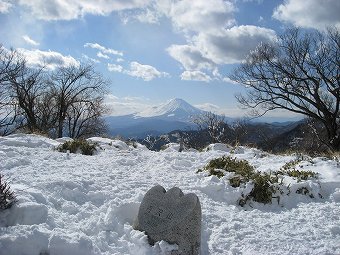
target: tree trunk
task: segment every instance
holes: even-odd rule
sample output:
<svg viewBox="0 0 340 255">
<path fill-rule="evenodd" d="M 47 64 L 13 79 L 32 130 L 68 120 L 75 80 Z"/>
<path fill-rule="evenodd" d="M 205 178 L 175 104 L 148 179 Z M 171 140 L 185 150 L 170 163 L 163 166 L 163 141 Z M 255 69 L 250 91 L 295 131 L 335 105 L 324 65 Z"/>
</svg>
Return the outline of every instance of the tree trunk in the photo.
<svg viewBox="0 0 340 255">
<path fill-rule="evenodd" d="M 329 134 L 328 139 L 331 149 L 334 151 L 340 151 L 340 135 L 337 133 L 339 132 L 337 127 L 332 127 L 332 129 L 330 131 L 330 136 Z"/>
<path fill-rule="evenodd" d="M 340 149 L 340 128 L 337 124 L 336 122 L 336 118 L 327 118 L 323 123 L 323 124 L 325 127 L 327 135 L 327 143 L 331 150 L 335 151 L 339 151 Z"/>
<path fill-rule="evenodd" d="M 63 136 L 63 128 L 64 120 L 63 116 L 59 116 L 58 123 L 58 138 L 62 138 Z"/>
</svg>

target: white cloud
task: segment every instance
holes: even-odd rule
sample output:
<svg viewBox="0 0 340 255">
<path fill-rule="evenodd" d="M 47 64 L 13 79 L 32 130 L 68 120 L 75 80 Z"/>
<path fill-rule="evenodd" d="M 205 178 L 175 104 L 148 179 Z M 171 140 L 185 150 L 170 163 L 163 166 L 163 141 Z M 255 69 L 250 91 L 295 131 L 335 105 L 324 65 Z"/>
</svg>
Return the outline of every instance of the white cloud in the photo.
<svg viewBox="0 0 340 255">
<path fill-rule="evenodd" d="M 12 6 L 12 4 L 10 2 L 6 1 L 4 1 L 0 0 L 0 13 L 8 13 L 10 9 Z"/>
<path fill-rule="evenodd" d="M 202 53 L 197 47 L 189 45 L 171 45 L 167 50 L 171 57 L 172 57 L 176 60 L 181 63 L 183 67 L 187 70 L 195 70 L 208 69 L 212 69 L 215 64 L 209 59 L 205 58 L 202 54 Z"/>
<path fill-rule="evenodd" d="M 28 64 L 29 65 L 33 67 L 44 67 L 52 70 L 56 68 L 61 66 L 65 67 L 72 66 L 72 65 L 79 66 L 80 63 L 77 60 L 70 56 L 65 56 L 60 53 L 52 51 L 30 50 L 19 48 L 18 51 L 23 54 L 23 55 L 26 59 Z"/>
<path fill-rule="evenodd" d="M 119 51 L 113 49 L 107 48 L 97 43 L 87 43 L 83 46 L 86 48 L 87 47 L 99 50 L 99 51 L 98 55 L 100 53 L 103 55 L 114 55 L 123 56 L 123 53 Z"/>
<path fill-rule="evenodd" d="M 164 77 L 168 77 L 170 75 L 167 73 L 158 71 L 155 67 L 148 65 L 144 65 L 137 62 L 131 62 L 130 65 L 130 69 L 125 71 L 125 73 L 131 76 L 143 79 L 145 81 L 150 81 L 156 78 Z"/>
<path fill-rule="evenodd" d="M 230 104 L 227 106 L 225 105 L 221 107 L 212 103 L 202 103 L 204 104 L 195 105 L 195 107 L 199 108 L 199 109 L 217 114 L 226 116 L 227 117 L 239 118 L 246 117 L 247 115 L 247 110 L 236 107 Z"/>
<path fill-rule="evenodd" d="M 220 33 L 208 34 L 210 33 L 202 33 L 194 38 L 195 43 L 202 53 L 203 56 L 218 64 L 232 64 L 241 62 L 250 51 L 256 47 L 259 43 L 274 40 L 276 36 L 274 31 L 270 29 L 260 27 L 252 26 L 236 26 L 229 29 L 221 30 Z"/>
<path fill-rule="evenodd" d="M 201 81 L 208 82 L 212 80 L 212 78 L 210 76 L 203 72 L 199 71 L 184 71 L 181 75 L 181 79 L 184 80 L 197 81 Z"/>
<path fill-rule="evenodd" d="M 335 26 L 340 27 L 340 0 L 322 0 L 324 1 L 316 0 L 286 0 L 283 4 L 279 5 L 275 10 L 273 14 L 273 17 L 281 21 L 288 22 L 293 24 L 297 26 L 308 28 L 314 28 L 322 30 L 329 26 Z"/>
<path fill-rule="evenodd" d="M 113 64 L 109 63 L 108 66 L 108 70 L 112 72 L 120 72 L 120 73 L 124 71 L 123 67 L 121 65 Z"/>
<path fill-rule="evenodd" d="M 167 50 L 170 56 L 179 62 L 185 70 L 181 76 L 181 80 L 189 80 L 204 81 L 208 82 L 214 79 L 220 80 L 223 79 L 218 70 L 218 65 L 239 63 L 245 58 L 247 54 L 261 42 L 265 42 L 273 40 L 276 36 L 274 31 L 269 29 L 253 26 L 236 26 L 229 29 L 221 29 L 212 33 L 199 33 L 195 36 L 193 36 L 188 45 L 172 45 Z"/>
<path fill-rule="evenodd" d="M 96 59 L 90 57 L 85 54 L 82 54 L 82 58 L 87 61 L 89 61 L 95 63 L 100 63 L 100 61 Z"/>
<path fill-rule="evenodd" d="M 117 62 L 119 63 L 124 62 L 124 59 L 122 58 L 117 58 L 116 61 Z"/>
<path fill-rule="evenodd" d="M 225 77 L 222 79 L 223 81 L 224 82 L 237 85 L 242 85 L 232 80 L 228 77 Z"/>
<path fill-rule="evenodd" d="M 46 20 L 69 20 L 81 18 L 87 14 L 100 15 L 107 15 L 115 11 L 120 11 L 138 8 L 142 8 L 148 5 L 152 0 L 114 0 L 116 1 L 108 0 L 56 0 L 18 0 L 19 4 L 29 7 L 32 13 L 36 18 Z"/>
<path fill-rule="evenodd" d="M 159 10 L 172 21 L 173 25 L 177 30 L 185 33 L 188 44 L 180 45 L 171 45 L 167 50 L 170 56 L 179 62 L 187 72 L 182 73 L 181 78 L 188 80 L 192 79 L 206 81 L 223 79 L 218 72 L 218 65 L 233 64 L 241 62 L 251 50 L 255 48 L 260 42 L 266 42 L 274 39 L 276 35 L 273 30 L 255 26 L 235 26 L 234 14 L 236 11 L 235 1 L 211 0 L 213 1 L 199 0 L 193 1 L 189 0 L 175 1 L 164 0 L 155 5 L 155 9 Z"/>
<path fill-rule="evenodd" d="M 215 0 L 194 0 L 196 1 L 188 0 L 184 0 L 180 1 L 172 1 L 171 4 L 170 10 L 167 15 L 171 18 L 173 23 L 175 27 L 186 32 L 191 31 L 199 32 L 206 31 L 214 31 L 223 27 L 228 27 L 236 23 L 235 22 L 233 15 L 235 8 L 231 1 Z"/>
<path fill-rule="evenodd" d="M 142 97 L 125 97 L 121 98 L 116 96 L 112 94 L 109 94 L 105 96 L 104 101 L 105 105 L 110 109 L 109 115 L 115 116 L 119 116 L 131 114 L 142 111 L 149 108 L 150 104 L 146 103 L 150 100 L 149 99 Z"/>
<path fill-rule="evenodd" d="M 159 13 L 148 8 L 149 9 L 144 10 L 140 13 L 135 16 L 134 18 L 135 18 L 139 21 L 143 23 L 157 24 L 159 23 L 159 19 L 161 15 Z"/>
<path fill-rule="evenodd" d="M 196 1 L 188 0 L 152 0 L 146 7 L 135 12 L 126 13 L 122 15 L 123 22 L 125 23 L 131 20 L 137 20 L 144 23 L 159 23 L 160 18 L 165 17 L 170 19 L 175 29 L 186 33 L 195 32 L 210 31 L 212 32 L 221 28 L 222 27 L 230 27 L 236 23 L 233 14 L 236 10 L 236 8 L 233 1 L 229 0 L 194 0 Z"/>
<path fill-rule="evenodd" d="M 106 59 L 110 59 L 110 57 L 109 56 L 102 53 L 103 52 L 98 52 L 97 55 L 97 57 Z"/>
<path fill-rule="evenodd" d="M 26 35 L 22 36 L 22 37 L 26 43 L 27 43 L 33 46 L 38 46 L 41 44 L 37 42 L 32 39 L 27 35 Z"/>
<path fill-rule="evenodd" d="M 145 81 L 150 81 L 156 78 L 167 77 L 171 76 L 167 73 L 158 71 L 155 67 L 148 65 L 141 64 L 135 61 L 134 61 L 130 63 L 129 69 L 124 69 L 123 66 L 117 64 L 113 64 L 109 63 L 108 66 L 108 70 L 112 72 L 117 72 L 126 74 L 130 76 L 140 78 L 144 80 Z"/>
<path fill-rule="evenodd" d="M 215 113 L 219 112 L 221 108 L 218 106 L 214 104 L 210 103 L 203 103 L 205 104 L 193 105 L 196 107 L 202 110 Z"/>
</svg>

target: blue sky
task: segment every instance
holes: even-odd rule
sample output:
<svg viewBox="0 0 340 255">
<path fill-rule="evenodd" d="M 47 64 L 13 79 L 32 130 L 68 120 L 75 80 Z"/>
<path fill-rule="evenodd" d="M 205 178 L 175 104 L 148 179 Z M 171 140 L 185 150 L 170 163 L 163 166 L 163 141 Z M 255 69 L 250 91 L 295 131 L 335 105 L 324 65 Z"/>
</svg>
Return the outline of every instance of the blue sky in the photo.
<svg viewBox="0 0 340 255">
<path fill-rule="evenodd" d="M 181 98 L 203 109 L 225 114 L 229 116 L 242 116 L 245 112 L 238 108 L 234 95 L 245 90 L 242 86 L 229 81 L 228 75 L 244 58 L 247 53 L 262 41 L 271 41 L 288 26 L 297 26 L 307 29 L 315 29 L 322 30 L 331 25 L 340 26 L 340 0 L 231 0 L 227 1 L 219 0 L 86 0 L 0 0 L 0 41 L 6 48 L 13 47 L 20 50 L 26 57 L 30 65 L 35 66 L 44 64 L 48 68 L 53 69 L 60 65 L 77 65 L 82 62 L 91 62 L 103 75 L 111 80 L 107 102 L 112 108 L 112 114 L 124 114 L 143 109 L 148 106 L 158 104 L 173 98 Z M 271 115 L 284 118 L 295 117 L 289 113 L 277 112 Z"/>
</svg>

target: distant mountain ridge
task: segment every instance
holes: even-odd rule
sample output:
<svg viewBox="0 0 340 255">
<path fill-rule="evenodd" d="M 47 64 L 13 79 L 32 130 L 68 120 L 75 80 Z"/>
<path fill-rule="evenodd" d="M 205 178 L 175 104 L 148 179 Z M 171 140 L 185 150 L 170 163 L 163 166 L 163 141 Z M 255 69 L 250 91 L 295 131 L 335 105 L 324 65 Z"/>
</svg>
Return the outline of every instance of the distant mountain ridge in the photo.
<svg viewBox="0 0 340 255">
<path fill-rule="evenodd" d="M 122 116 L 109 116 L 105 118 L 109 128 L 109 135 L 120 135 L 126 137 L 135 137 L 139 138 L 144 137 L 149 134 L 152 135 L 158 135 L 170 132 L 177 129 L 185 130 L 186 129 L 191 129 L 195 126 L 192 121 L 194 117 L 205 113 L 206 111 L 201 110 L 193 106 L 184 100 L 182 99 L 176 98 L 170 100 L 167 102 L 158 106 L 151 107 L 140 112 Z"/>
<path fill-rule="evenodd" d="M 176 98 L 170 100 L 167 102 L 132 114 L 120 116 L 110 116 L 104 117 L 108 127 L 108 135 L 113 136 L 121 136 L 125 138 L 132 138 L 143 139 L 148 135 L 157 136 L 168 133 L 175 130 L 187 131 L 190 130 L 194 130 L 198 127 L 193 122 L 194 118 L 207 112 L 191 105 L 183 99 Z M 288 127 L 288 130 L 290 124 L 294 125 L 294 122 L 277 122 L 271 123 L 261 122 L 266 125 L 275 132 L 279 132 L 279 130 Z M 225 119 L 226 122 L 231 123 L 237 120 L 226 116 Z M 259 124 L 260 122 L 253 122 Z"/>
</svg>

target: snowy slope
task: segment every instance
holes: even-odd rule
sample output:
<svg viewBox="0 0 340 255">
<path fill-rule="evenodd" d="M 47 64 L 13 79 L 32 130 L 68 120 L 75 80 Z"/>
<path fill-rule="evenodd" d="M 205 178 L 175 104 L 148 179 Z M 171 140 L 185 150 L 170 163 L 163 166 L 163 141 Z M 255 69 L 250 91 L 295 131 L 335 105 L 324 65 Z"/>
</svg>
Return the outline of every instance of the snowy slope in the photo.
<svg viewBox="0 0 340 255">
<path fill-rule="evenodd" d="M 61 255 L 90 255 L 94 254 L 117 255 L 127 254 L 138 255 L 154 255 L 165 254 L 172 246 L 160 241 L 153 247 L 148 245 L 146 236 L 141 232 L 132 229 L 132 224 L 144 195 L 153 185 L 159 184 L 168 189 L 174 186 L 180 187 L 184 193 L 194 192 L 199 197 L 202 207 L 202 254 L 340 254 L 340 170 L 339 162 L 322 158 L 310 159 L 302 163 L 305 170 L 320 172 L 320 184 L 308 181 L 302 185 L 309 185 L 322 194 L 324 198 L 311 198 L 294 193 L 280 202 L 284 207 L 274 204 L 266 206 L 254 203 L 252 207 L 243 208 L 235 204 L 241 192 L 238 188 L 232 188 L 226 180 L 207 176 L 203 173 L 197 174 L 196 171 L 212 159 L 222 155 L 232 155 L 238 158 L 246 159 L 260 171 L 274 171 L 296 157 L 265 154 L 259 150 L 240 147 L 232 151 L 224 145 L 215 145 L 205 152 L 188 151 L 179 153 L 174 145 L 162 152 L 149 151 L 143 145 L 136 148 L 128 146 L 123 142 L 100 138 L 92 138 L 100 143 L 102 149 L 95 156 L 88 156 L 60 153 L 52 149 L 60 142 L 33 135 L 15 135 L 0 138 L 0 171 L 11 181 L 11 185 L 18 195 L 19 203 L 9 210 L 0 213 L 0 255 L 36 255 L 40 254 Z"/>
</svg>

